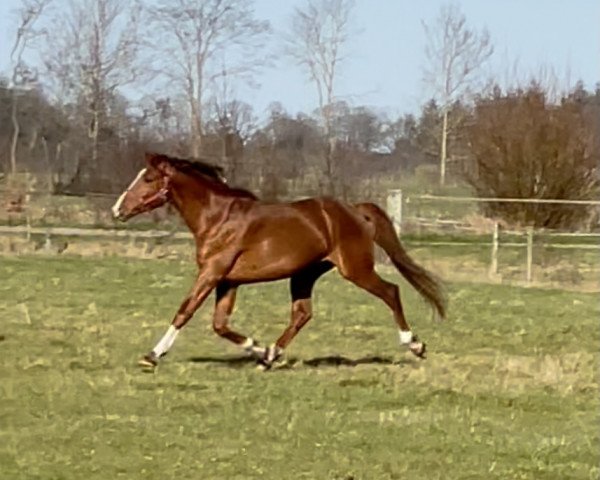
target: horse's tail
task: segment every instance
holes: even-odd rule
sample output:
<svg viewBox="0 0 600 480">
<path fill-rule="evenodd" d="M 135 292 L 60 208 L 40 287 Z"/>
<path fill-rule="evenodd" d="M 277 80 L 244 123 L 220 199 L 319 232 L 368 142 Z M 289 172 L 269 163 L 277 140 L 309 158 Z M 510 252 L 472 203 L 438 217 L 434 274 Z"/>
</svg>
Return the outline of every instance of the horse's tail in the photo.
<svg viewBox="0 0 600 480">
<path fill-rule="evenodd" d="M 385 211 L 375 204 L 371 203 L 361 203 L 354 206 L 367 220 L 375 226 L 374 241 L 384 250 L 398 270 L 405 278 L 437 312 L 441 318 L 445 319 L 446 307 L 446 300 L 441 283 L 429 272 L 414 261 L 404 249 L 394 229 L 393 223 Z"/>
</svg>

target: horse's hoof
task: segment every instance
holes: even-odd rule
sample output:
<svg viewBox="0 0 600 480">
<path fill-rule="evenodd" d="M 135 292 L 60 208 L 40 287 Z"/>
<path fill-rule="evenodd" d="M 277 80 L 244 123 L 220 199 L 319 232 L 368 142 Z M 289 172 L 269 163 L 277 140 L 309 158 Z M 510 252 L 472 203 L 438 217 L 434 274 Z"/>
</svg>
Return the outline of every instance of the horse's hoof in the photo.
<svg viewBox="0 0 600 480">
<path fill-rule="evenodd" d="M 422 342 L 412 342 L 409 346 L 410 351 L 416 356 L 423 359 L 426 359 L 426 344 Z"/>
<path fill-rule="evenodd" d="M 272 369 L 272 363 L 267 362 L 264 360 L 258 360 L 256 365 L 256 369 L 263 372 L 266 372 Z"/>
<path fill-rule="evenodd" d="M 282 357 L 283 353 L 283 349 L 274 344 L 265 349 L 264 355 L 258 359 L 257 363 L 259 369 L 263 371 L 267 371 L 271 369 L 274 363 Z"/>
<path fill-rule="evenodd" d="M 144 368 L 153 370 L 157 365 L 158 363 L 156 355 L 152 353 L 150 353 L 141 358 L 138 362 L 138 365 Z"/>
</svg>

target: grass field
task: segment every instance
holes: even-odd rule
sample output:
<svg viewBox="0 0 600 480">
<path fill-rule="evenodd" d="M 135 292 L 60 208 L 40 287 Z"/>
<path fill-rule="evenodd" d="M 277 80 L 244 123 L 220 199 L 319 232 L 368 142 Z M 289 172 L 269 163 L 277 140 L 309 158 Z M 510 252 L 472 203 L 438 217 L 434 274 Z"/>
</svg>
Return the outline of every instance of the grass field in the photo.
<svg viewBox="0 0 600 480">
<path fill-rule="evenodd" d="M 154 374 L 142 373 L 135 364 L 139 356 L 149 350 L 162 335 L 195 274 L 191 264 L 153 260 L 25 257 L 0 257 L 0 476 L 4 479 L 372 479 L 598 479 L 600 458 L 598 381 L 599 303 L 593 294 L 487 285 L 449 284 L 450 312 L 447 323 L 436 323 L 414 293 L 402 282 L 406 311 L 416 333 L 429 344 L 429 358 L 423 362 L 398 349 L 396 329 L 384 305 L 331 273 L 316 286 L 315 317 L 288 350 L 288 365 L 263 374 L 210 331 L 210 307 L 205 307 L 179 337 L 174 349 Z M 266 343 L 272 341 L 286 325 L 289 307 L 286 283 L 241 287 L 233 325 Z"/>
</svg>

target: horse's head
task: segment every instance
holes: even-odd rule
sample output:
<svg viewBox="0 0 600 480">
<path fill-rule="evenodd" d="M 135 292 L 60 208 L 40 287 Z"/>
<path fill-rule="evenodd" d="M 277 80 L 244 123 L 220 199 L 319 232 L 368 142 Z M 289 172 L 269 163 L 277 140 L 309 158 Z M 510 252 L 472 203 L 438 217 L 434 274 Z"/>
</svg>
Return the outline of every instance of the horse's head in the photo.
<svg viewBox="0 0 600 480">
<path fill-rule="evenodd" d="M 173 173 L 173 168 L 164 156 L 158 154 L 146 153 L 146 168 L 142 169 L 128 187 L 121 195 L 112 208 L 112 212 L 115 218 L 124 221 L 136 215 L 153 210 L 165 204 L 169 201 L 170 191 L 170 180 Z"/>
</svg>

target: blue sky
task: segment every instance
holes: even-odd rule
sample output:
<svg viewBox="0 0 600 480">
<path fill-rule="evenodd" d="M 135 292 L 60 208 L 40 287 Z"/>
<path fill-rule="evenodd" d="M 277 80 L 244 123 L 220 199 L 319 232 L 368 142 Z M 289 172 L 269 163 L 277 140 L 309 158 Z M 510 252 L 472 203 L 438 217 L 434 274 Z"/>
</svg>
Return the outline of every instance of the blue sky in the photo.
<svg viewBox="0 0 600 480">
<path fill-rule="evenodd" d="M 469 26 L 477 28 L 488 27 L 495 47 L 494 55 L 487 72 L 502 82 L 516 61 L 522 76 L 537 71 L 543 66 L 553 68 L 561 80 L 573 84 L 581 78 L 589 89 L 600 80 L 600 0 L 463 0 L 456 2 L 466 16 Z M 387 111 L 392 114 L 417 110 L 428 97 L 428 92 L 422 83 L 422 70 L 425 60 L 424 52 L 425 38 L 421 21 L 432 22 L 444 2 L 440 0 L 357 0 L 353 18 L 353 28 L 357 33 L 348 44 L 347 59 L 342 68 L 338 86 L 338 97 L 356 105 L 366 105 Z M 238 95 L 254 106 L 258 114 L 262 114 L 270 102 L 279 100 L 289 112 L 310 111 L 318 104 L 314 88 L 293 64 L 281 59 L 275 67 L 266 70 L 256 79 L 261 87 L 253 89 L 239 88 Z M 270 20 L 276 33 L 286 31 L 294 6 L 303 5 L 304 0 L 255 0 L 256 17 Z M 0 0 L 0 71 L 6 71 L 15 26 L 11 11 L 20 4 L 18 0 Z M 64 0 L 55 0 L 58 9 Z"/>
</svg>

